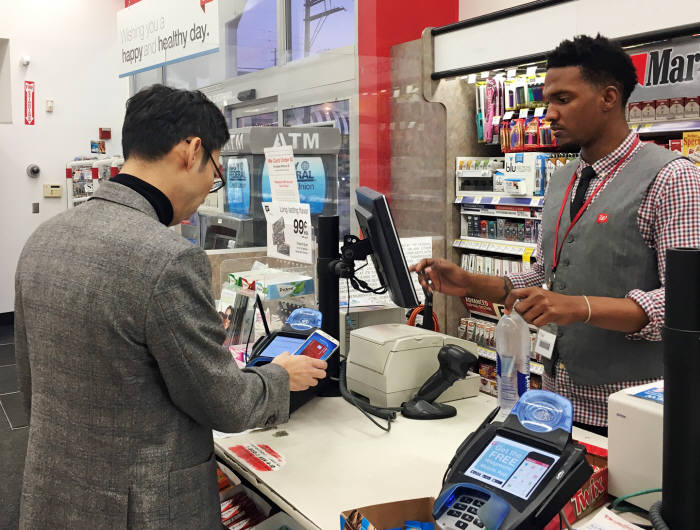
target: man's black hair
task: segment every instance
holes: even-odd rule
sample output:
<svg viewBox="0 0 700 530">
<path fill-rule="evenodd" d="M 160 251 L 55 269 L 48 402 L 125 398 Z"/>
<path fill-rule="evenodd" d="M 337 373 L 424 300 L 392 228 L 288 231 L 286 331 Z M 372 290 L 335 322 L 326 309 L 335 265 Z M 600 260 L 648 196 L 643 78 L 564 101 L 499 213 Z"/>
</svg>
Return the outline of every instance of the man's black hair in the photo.
<svg viewBox="0 0 700 530">
<path fill-rule="evenodd" d="M 127 101 L 126 110 L 122 131 L 122 143 L 123 155 L 126 160 L 132 155 L 150 161 L 158 160 L 168 153 L 177 143 L 189 137 L 199 136 L 206 151 L 211 152 L 221 148 L 229 138 L 227 123 L 219 108 L 201 92 L 175 89 L 157 83 L 140 91 Z M 206 163 L 209 159 L 205 151 L 202 162 Z"/>
<path fill-rule="evenodd" d="M 598 34 L 595 38 L 584 35 L 575 36 L 573 40 L 564 40 L 547 56 L 547 69 L 552 68 L 575 66 L 579 66 L 583 79 L 595 85 L 601 87 L 612 85 L 616 86 L 622 95 L 622 106 L 624 107 L 637 84 L 637 75 L 630 57 L 619 45 Z"/>
</svg>

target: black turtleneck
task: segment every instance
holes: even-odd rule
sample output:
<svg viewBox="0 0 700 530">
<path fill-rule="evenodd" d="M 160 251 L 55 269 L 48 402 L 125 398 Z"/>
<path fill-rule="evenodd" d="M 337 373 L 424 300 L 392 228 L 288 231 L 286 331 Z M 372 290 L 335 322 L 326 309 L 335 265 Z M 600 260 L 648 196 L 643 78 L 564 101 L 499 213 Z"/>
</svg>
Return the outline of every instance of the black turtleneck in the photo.
<svg viewBox="0 0 700 530">
<path fill-rule="evenodd" d="M 141 195 L 151 204 L 155 211 L 160 222 L 168 227 L 173 220 L 173 209 L 170 201 L 165 194 L 152 185 L 132 175 L 124 173 L 120 173 L 109 180 L 129 187 Z"/>
</svg>

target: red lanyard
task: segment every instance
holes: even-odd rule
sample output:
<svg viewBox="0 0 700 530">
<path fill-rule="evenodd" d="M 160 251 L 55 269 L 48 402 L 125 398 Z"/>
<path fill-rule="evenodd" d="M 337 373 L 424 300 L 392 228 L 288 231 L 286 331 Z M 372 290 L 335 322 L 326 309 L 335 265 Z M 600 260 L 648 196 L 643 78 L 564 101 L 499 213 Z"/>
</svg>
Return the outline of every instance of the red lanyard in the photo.
<svg viewBox="0 0 700 530">
<path fill-rule="evenodd" d="M 552 263 L 552 275 L 556 272 L 558 263 L 566 237 L 578 221 L 588 206 L 607 181 L 630 156 L 639 143 L 639 138 L 636 138 L 634 143 L 626 153 L 617 163 L 607 175 L 581 207 L 572 221 L 562 239 L 561 247 L 558 244 L 558 237 L 561 219 L 575 181 L 577 177 L 577 172 L 574 172 L 562 203 L 555 228 L 554 243 L 554 253 Z"/>
</svg>

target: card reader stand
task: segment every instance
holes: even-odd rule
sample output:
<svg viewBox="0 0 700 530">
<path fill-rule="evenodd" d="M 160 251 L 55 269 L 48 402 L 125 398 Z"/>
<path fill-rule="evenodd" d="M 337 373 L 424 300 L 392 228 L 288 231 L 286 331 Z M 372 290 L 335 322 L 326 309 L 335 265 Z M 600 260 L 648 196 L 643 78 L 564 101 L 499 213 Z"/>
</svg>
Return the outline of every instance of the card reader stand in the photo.
<svg viewBox="0 0 700 530">
<path fill-rule="evenodd" d="M 592 469 L 585 459 L 585 448 L 571 440 L 572 410 L 570 402 L 561 396 L 543 390 L 531 390 L 524 394 L 504 422 L 489 423 L 496 414 L 493 414 L 461 444 L 449 465 L 443 489 L 435 502 L 433 513 L 439 529 L 485 528 L 496 530 L 543 528 L 564 506 L 578 489 L 592 474 Z"/>
</svg>

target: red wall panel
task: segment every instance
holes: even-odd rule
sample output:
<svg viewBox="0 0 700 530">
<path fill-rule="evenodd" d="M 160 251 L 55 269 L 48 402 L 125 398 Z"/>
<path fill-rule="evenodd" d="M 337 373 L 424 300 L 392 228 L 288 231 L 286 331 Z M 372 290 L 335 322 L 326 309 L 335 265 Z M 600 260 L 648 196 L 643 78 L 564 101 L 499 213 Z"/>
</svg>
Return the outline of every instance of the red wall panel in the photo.
<svg viewBox="0 0 700 530">
<path fill-rule="evenodd" d="M 420 38 L 423 29 L 429 26 L 438 27 L 458 21 L 459 4 L 457 0 L 426 1 L 422 0 L 357 0 L 358 4 L 359 104 L 359 180 L 361 185 L 368 186 L 389 196 L 390 188 L 390 127 L 391 91 L 390 51 L 393 45 Z"/>
</svg>

